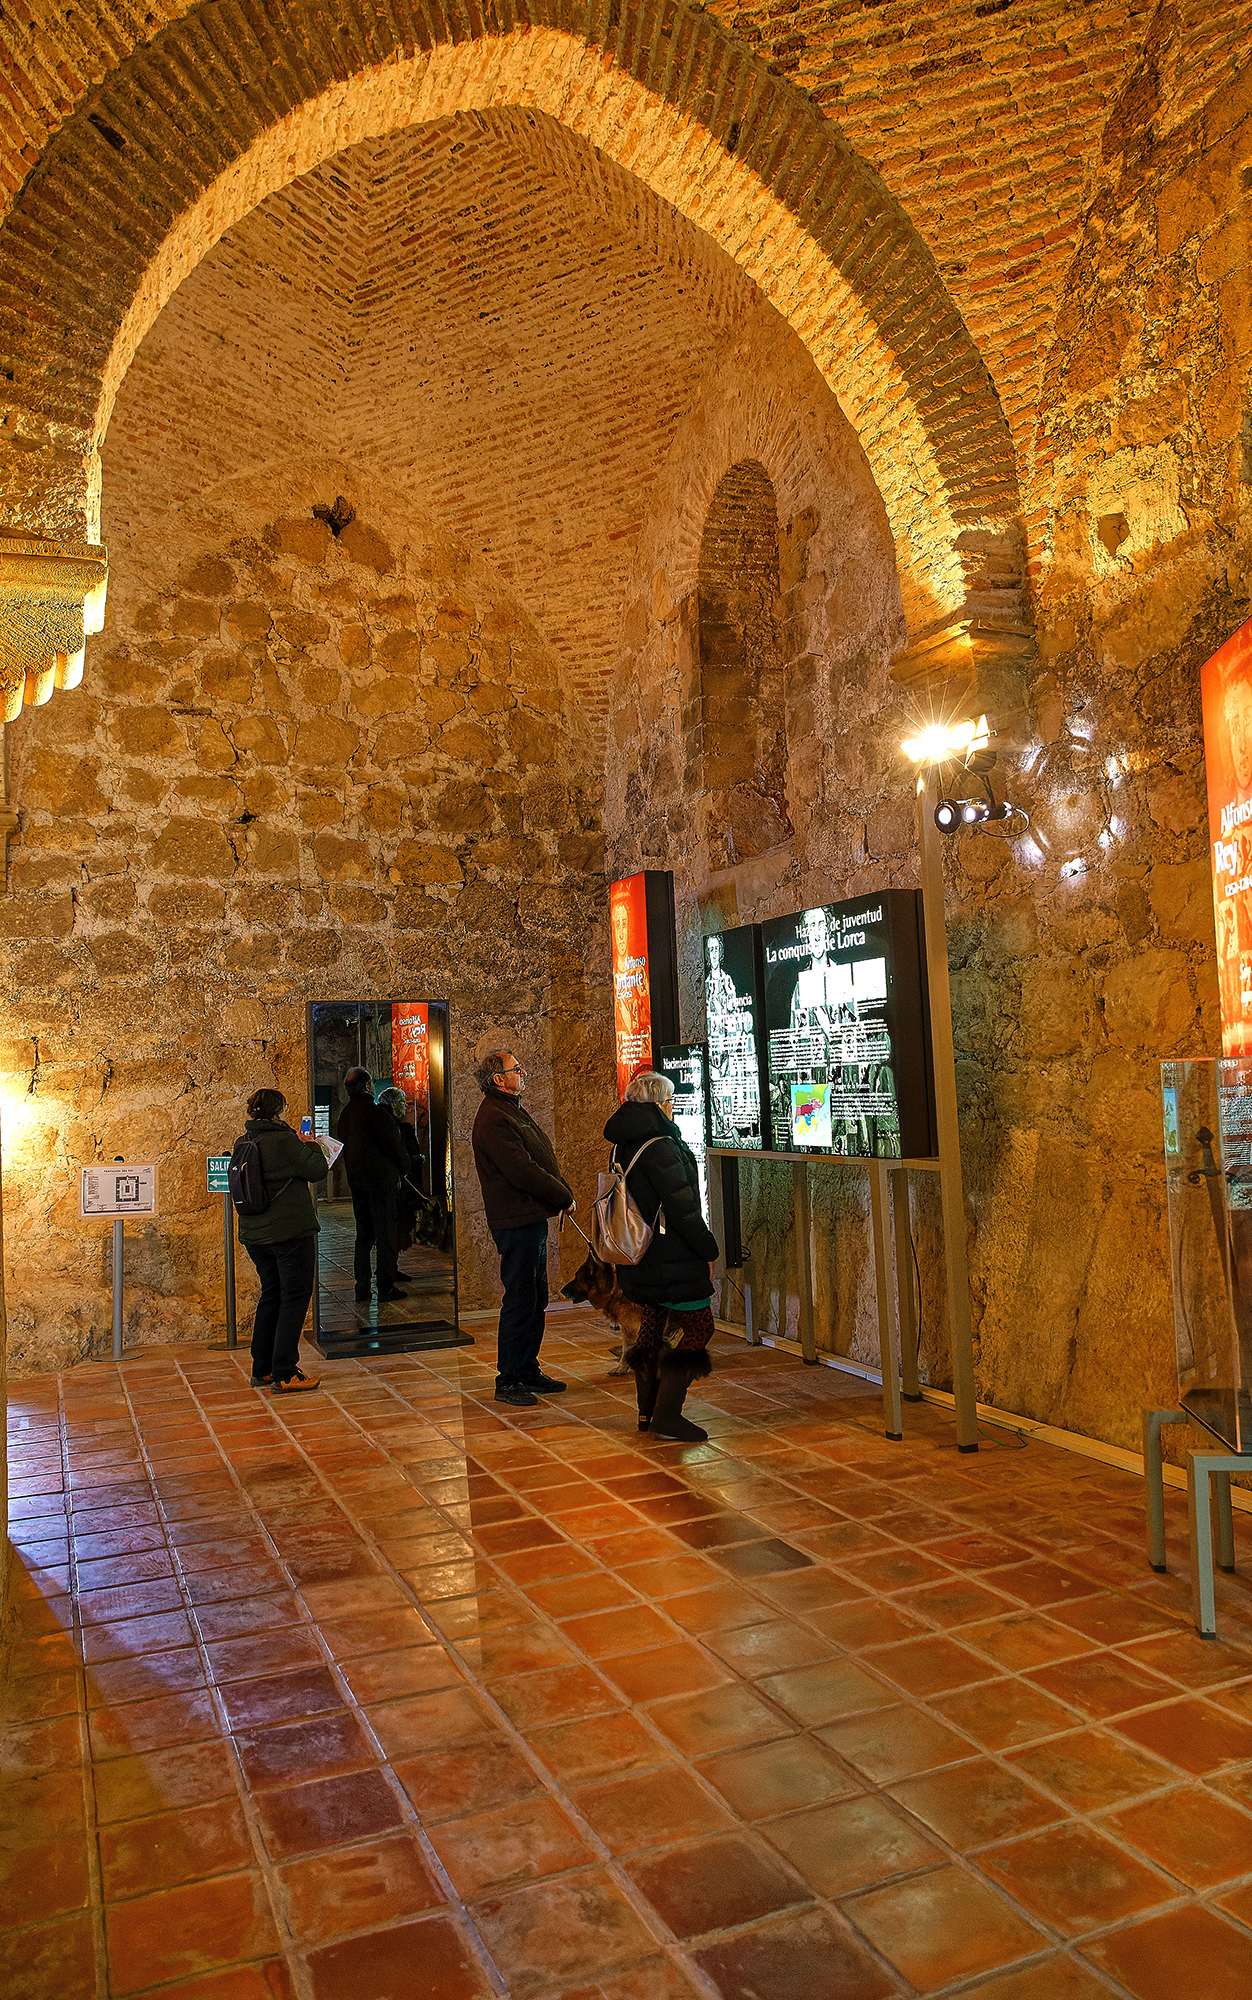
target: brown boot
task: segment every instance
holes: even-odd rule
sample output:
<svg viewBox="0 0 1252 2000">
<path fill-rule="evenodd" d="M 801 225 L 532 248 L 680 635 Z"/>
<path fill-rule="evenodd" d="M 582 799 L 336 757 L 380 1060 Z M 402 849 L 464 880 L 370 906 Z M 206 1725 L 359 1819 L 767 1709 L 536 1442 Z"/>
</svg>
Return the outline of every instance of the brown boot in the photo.
<svg viewBox="0 0 1252 2000">
<path fill-rule="evenodd" d="M 309 1377 L 298 1366 L 292 1376 L 283 1380 L 274 1378 L 271 1389 L 271 1395 L 275 1397 L 315 1390 L 319 1387 L 320 1377 Z"/>
<path fill-rule="evenodd" d="M 692 1381 L 711 1373 L 711 1363 L 705 1350 L 671 1351 L 661 1356 L 658 1388 L 650 1422 L 651 1435 L 664 1440 L 694 1443 L 707 1441 L 708 1433 L 682 1416 L 683 1405 Z"/>
</svg>

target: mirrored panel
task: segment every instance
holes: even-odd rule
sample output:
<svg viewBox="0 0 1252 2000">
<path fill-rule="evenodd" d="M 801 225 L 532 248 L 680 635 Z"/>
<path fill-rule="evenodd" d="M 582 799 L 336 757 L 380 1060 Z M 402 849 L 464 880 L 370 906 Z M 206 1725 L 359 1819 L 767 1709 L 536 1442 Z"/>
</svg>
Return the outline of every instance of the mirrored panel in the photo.
<svg viewBox="0 0 1252 2000">
<path fill-rule="evenodd" d="M 451 1141 L 448 1008 L 441 1000 L 317 1001 L 309 1009 L 308 1039 L 313 1136 L 337 1142 L 332 1170 L 317 1195 L 319 1276 L 314 1299 L 314 1339 L 327 1358 L 471 1343 L 459 1327 Z"/>
<path fill-rule="evenodd" d="M 1252 1063 L 1245 1059 L 1194 1058 L 1161 1064 L 1166 1177 L 1180 1400 L 1188 1412 L 1232 1451 L 1252 1453 L 1252 1165 Z"/>
</svg>

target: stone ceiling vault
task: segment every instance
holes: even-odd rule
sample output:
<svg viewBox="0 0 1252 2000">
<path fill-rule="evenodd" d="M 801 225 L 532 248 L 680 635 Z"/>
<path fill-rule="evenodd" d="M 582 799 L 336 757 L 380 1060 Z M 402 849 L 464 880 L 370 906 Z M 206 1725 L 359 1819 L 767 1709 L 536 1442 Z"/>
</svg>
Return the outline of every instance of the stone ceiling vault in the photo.
<svg viewBox="0 0 1252 2000">
<path fill-rule="evenodd" d="M 731 259 L 639 182 L 542 114 L 507 111 L 459 116 L 344 153 L 267 200 L 224 239 L 177 291 L 137 355 L 119 400 L 105 449 L 106 533 L 145 517 L 158 493 L 176 507 L 253 468 L 298 458 L 345 456 L 492 564 L 554 649 L 572 694 L 596 711 L 615 643 L 638 527 L 676 429 L 719 345 L 754 310 L 775 317 Z M 830 396 L 814 368 L 813 393 Z"/>
</svg>

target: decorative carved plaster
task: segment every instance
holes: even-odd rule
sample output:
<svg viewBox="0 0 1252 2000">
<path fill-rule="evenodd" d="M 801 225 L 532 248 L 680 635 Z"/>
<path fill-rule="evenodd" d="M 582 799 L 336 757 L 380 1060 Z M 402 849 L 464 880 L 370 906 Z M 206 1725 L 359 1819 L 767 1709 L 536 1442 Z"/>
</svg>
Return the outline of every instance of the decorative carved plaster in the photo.
<svg viewBox="0 0 1252 2000">
<path fill-rule="evenodd" d="M 55 688 L 76 688 L 83 676 L 86 637 L 98 634 L 103 628 L 108 570 L 106 549 L 90 543 L 60 544 L 0 529 L 0 694 L 5 722 L 16 720 L 26 701 L 37 707 L 49 700 Z"/>
</svg>

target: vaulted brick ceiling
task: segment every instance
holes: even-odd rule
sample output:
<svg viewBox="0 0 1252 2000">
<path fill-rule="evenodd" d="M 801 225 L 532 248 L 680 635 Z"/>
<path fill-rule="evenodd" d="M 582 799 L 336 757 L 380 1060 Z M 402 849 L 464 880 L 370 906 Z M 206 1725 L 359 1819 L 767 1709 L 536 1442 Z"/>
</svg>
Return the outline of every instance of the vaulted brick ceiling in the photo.
<svg viewBox="0 0 1252 2000">
<path fill-rule="evenodd" d="M 105 449 L 105 535 L 244 472 L 294 459 L 344 457 L 391 488 L 406 492 L 441 531 L 485 554 L 545 634 L 574 685 L 593 706 L 612 658 L 636 534 L 676 428 L 720 342 L 760 301 L 754 287 L 714 245 L 636 181 L 544 116 L 517 111 L 458 117 L 343 154 L 262 205 L 220 243 L 175 294 L 138 354 L 120 396 Z M 814 393 L 829 395 L 814 369 Z"/>
</svg>

